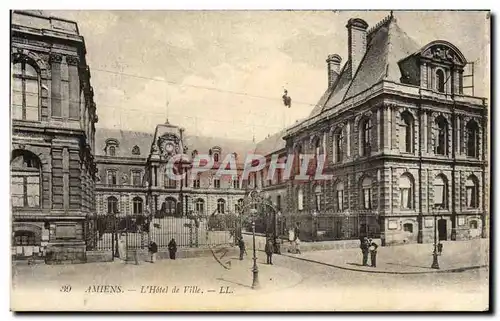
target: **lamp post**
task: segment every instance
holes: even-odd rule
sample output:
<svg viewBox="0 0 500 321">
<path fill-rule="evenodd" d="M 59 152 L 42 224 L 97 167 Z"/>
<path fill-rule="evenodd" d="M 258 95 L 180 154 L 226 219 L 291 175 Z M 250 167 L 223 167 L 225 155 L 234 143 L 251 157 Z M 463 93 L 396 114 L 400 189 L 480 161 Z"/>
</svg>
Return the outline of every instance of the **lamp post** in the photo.
<svg viewBox="0 0 500 321">
<path fill-rule="evenodd" d="M 436 269 L 440 269 L 438 260 L 437 249 L 437 217 L 435 209 L 433 207 L 434 221 L 434 242 L 433 257 L 433 261 L 431 267 L 431 268 Z"/>
<path fill-rule="evenodd" d="M 313 241 L 315 242 L 317 239 L 317 221 L 316 222 L 318 213 L 317 210 L 314 210 L 312 213 L 312 231 Z"/>
<path fill-rule="evenodd" d="M 252 219 L 252 227 L 253 247 L 253 266 L 252 270 L 253 274 L 252 289 L 258 289 L 259 287 L 258 272 L 256 251 L 255 240 L 255 216 L 257 212 L 257 210 L 255 209 L 251 209 Z"/>
</svg>

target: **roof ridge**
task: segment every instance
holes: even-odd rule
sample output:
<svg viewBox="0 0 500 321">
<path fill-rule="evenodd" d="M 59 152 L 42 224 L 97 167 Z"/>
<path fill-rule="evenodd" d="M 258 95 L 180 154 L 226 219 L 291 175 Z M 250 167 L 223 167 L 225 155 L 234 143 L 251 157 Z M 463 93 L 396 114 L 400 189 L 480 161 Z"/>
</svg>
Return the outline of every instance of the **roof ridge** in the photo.
<svg viewBox="0 0 500 321">
<path fill-rule="evenodd" d="M 397 21 L 396 20 L 393 14 L 393 11 L 391 11 L 390 14 L 377 23 L 376 23 L 374 27 L 373 27 L 367 31 L 367 43 L 369 43 L 375 32 L 380 29 L 380 28 L 393 21 Z"/>
</svg>

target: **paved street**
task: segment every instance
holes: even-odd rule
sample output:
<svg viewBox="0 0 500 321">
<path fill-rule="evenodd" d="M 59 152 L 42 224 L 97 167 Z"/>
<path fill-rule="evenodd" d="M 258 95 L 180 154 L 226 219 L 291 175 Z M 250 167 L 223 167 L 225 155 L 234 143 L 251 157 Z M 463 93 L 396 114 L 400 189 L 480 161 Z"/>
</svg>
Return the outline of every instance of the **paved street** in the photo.
<svg viewBox="0 0 500 321">
<path fill-rule="evenodd" d="M 89 307 L 103 311 L 111 307 L 124 310 L 137 309 L 180 310 L 215 310 L 230 307 L 235 310 L 402 310 L 426 310 L 430 309 L 453 310 L 481 310 L 486 308 L 488 297 L 488 270 L 484 268 L 452 273 L 432 273 L 403 275 L 383 273 L 371 273 L 347 270 L 285 256 L 276 255 L 272 266 L 264 264 L 265 254 L 259 251 L 259 275 L 261 290 L 252 290 L 251 259 L 247 256 L 243 262 L 231 256 L 231 270 L 226 270 L 211 257 L 176 260 L 161 260 L 154 264 L 143 262 L 139 265 L 127 264 L 117 262 L 59 266 L 39 265 L 32 266 L 20 265 L 13 268 L 13 280 L 14 290 L 12 298 L 13 305 L 19 300 L 23 300 L 24 307 L 32 309 L 44 307 L 71 310 Z M 92 285 L 119 285 L 122 293 L 86 293 Z M 71 293 L 60 292 L 62 285 L 71 285 Z M 109 289 L 91 287 L 91 291 L 117 291 Z M 176 285 L 180 293 L 170 293 Z M 302 255 L 321 255 L 318 251 Z M 149 293 L 163 291 L 168 285 L 167 293 Z M 33 294 L 37 300 L 28 300 Z M 399 252 L 405 247 L 398 247 Z M 350 250 L 339 251 L 345 253 Z"/>
</svg>

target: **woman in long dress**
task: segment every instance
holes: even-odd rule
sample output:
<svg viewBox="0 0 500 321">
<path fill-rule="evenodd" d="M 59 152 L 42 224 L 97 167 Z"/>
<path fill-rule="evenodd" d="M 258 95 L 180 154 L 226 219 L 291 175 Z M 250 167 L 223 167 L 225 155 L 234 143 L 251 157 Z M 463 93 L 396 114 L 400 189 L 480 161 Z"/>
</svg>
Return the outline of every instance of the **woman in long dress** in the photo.
<svg viewBox="0 0 500 321">
<path fill-rule="evenodd" d="M 121 233 L 118 240 L 118 250 L 119 258 L 122 260 L 126 260 L 126 237 L 125 233 Z"/>
</svg>

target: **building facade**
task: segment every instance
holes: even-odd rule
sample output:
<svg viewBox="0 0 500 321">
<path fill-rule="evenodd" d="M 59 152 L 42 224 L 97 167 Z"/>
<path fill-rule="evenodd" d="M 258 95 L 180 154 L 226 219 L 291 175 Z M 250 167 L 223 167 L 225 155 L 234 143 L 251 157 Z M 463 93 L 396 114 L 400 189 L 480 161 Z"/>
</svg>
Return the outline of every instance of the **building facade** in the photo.
<svg viewBox="0 0 500 321">
<path fill-rule="evenodd" d="M 238 205 L 242 204 L 245 193 L 241 175 L 243 171 L 246 155 L 252 151 L 255 145 L 250 142 L 190 135 L 182 128 L 168 123 L 157 125 L 153 133 L 136 132 L 107 129 L 97 129 L 96 161 L 98 170 L 96 189 L 97 215 L 115 214 L 122 215 L 136 215 L 151 214 L 155 217 L 164 216 L 184 217 L 193 214 L 204 218 L 214 214 L 238 214 Z M 169 159 L 180 152 L 188 156 L 183 161 L 182 172 L 183 176 L 182 180 L 176 180 L 169 177 L 170 166 Z M 192 163 L 197 154 L 209 155 L 213 161 L 213 165 L 207 170 L 192 176 Z M 232 154 L 235 160 L 237 175 L 215 176 L 217 171 L 229 154 Z"/>
<path fill-rule="evenodd" d="M 330 226 L 317 226 L 315 234 L 325 229 L 334 229 L 340 239 L 368 235 L 382 238 L 382 244 L 434 242 L 434 227 L 440 240 L 461 240 L 488 235 L 489 200 L 488 145 L 488 106 L 485 98 L 464 95 L 464 71 L 467 66 L 467 60 L 456 46 L 446 41 L 437 40 L 425 45 L 419 45 L 403 32 L 391 14 L 369 31 L 367 23 L 361 19 L 350 19 L 347 24 L 348 48 L 349 57 L 341 69 L 342 58 L 336 54 L 328 56 L 328 88 L 308 118 L 289 128 L 284 135 L 287 154 L 294 154 L 294 173 L 298 174 L 304 154 L 315 155 L 309 166 L 316 167 L 319 161 L 324 162 L 324 173 L 332 175 L 330 180 L 300 180 L 292 178 L 287 181 L 286 216 L 316 215 L 337 217 Z M 342 224 L 355 216 L 357 224 Z M 310 229 L 303 227 L 310 234 Z"/>
<path fill-rule="evenodd" d="M 95 211 L 94 181 L 96 170 L 94 159 L 95 124 L 98 120 L 90 80 L 90 71 L 85 58 L 86 52 L 84 38 L 80 35 L 76 22 L 47 16 L 37 12 L 25 11 L 13 11 L 11 18 L 11 112 L 12 126 L 11 168 L 12 244 L 12 253 L 15 258 L 36 257 L 44 258 L 48 263 L 73 262 L 85 262 L 84 220 L 87 215 Z"/>
</svg>

